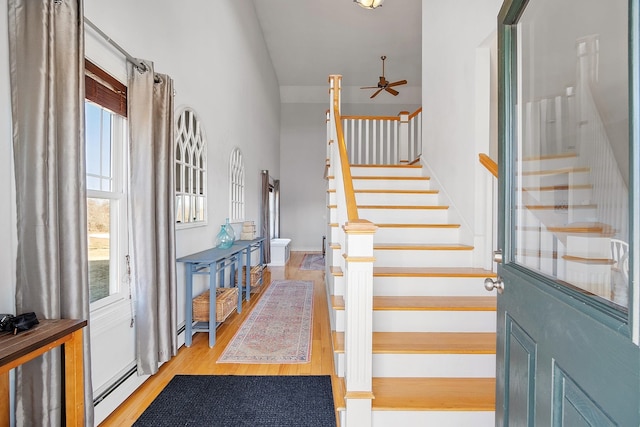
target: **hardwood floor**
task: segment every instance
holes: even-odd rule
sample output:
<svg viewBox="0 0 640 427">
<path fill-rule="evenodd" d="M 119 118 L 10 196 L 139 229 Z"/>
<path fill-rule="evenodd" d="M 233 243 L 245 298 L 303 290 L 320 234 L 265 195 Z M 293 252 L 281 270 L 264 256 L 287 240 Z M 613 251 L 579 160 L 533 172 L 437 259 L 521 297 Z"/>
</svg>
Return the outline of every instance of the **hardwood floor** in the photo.
<svg viewBox="0 0 640 427">
<path fill-rule="evenodd" d="M 162 366 L 157 374 L 150 378 L 100 425 L 104 427 L 113 426 L 130 426 L 162 390 L 175 374 L 222 375 L 332 375 L 336 408 L 342 404 L 341 392 L 335 393 L 343 387 L 335 376 L 331 337 L 325 286 L 324 271 L 305 271 L 299 269 L 305 252 L 291 252 L 291 257 L 286 267 L 269 267 L 265 272 L 264 285 L 257 295 L 261 295 L 272 280 L 281 279 L 309 280 L 314 282 L 314 302 L 311 362 L 303 364 L 217 364 L 216 361 L 245 318 L 259 299 L 254 293 L 249 304 L 245 301 L 241 315 L 234 313 L 218 328 L 216 345 L 212 348 L 208 348 L 207 333 L 196 333 L 191 347 L 180 347 L 177 356 Z"/>
</svg>

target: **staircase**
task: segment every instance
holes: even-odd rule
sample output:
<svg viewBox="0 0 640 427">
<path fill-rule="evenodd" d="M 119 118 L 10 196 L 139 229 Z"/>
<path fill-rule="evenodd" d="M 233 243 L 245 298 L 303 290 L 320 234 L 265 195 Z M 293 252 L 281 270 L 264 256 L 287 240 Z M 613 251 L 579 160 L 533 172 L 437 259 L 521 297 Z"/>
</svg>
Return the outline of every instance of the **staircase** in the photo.
<svg viewBox="0 0 640 427">
<path fill-rule="evenodd" d="M 351 166 L 354 191 L 359 215 L 377 225 L 378 229 L 373 238 L 373 265 L 372 422 L 373 426 L 405 425 L 410 426 L 493 426 L 495 406 L 496 297 L 484 290 L 483 278 L 496 276 L 490 271 L 472 267 L 473 247 L 460 243 L 460 225 L 449 223 L 449 207 L 439 203 L 439 192 L 430 189 L 430 182 L 419 165 Z M 344 250 L 337 241 L 339 223 L 330 224 L 331 234 L 327 273 L 327 288 L 331 322 L 336 375 L 345 378 L 345 276 L 339 266 Z M 334 177 L 329 177 L 328 203 L 331 219 L 336 206 Z M 336 402 L 338 411 L 345 411 L 344 402 Z"/>
</svg>

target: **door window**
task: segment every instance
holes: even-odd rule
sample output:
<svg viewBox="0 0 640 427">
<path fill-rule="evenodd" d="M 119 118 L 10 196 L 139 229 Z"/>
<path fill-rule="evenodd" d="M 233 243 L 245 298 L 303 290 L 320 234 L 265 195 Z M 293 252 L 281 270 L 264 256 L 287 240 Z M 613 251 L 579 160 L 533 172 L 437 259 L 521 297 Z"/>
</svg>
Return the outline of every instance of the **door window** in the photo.
<svg viewBox="0 0 640 427">
<path fill-rule="evenodd" d="M 515 262 L 552 278 L 562 286 L 605 302 L 623 311 L 628 307 L 629 249 L 628 187 L 629 183 L 629 127 L 627 53 L 627 2 L 622 0 L 587 2 L 576 0 L 555 1 L 544 0 L 529 3 L 517 25 L 516 49 L 517 53 L 515 119 L 515 182 L 511 204 L 511 221 L 514 240 L 512 258 Z"/>
</svg>

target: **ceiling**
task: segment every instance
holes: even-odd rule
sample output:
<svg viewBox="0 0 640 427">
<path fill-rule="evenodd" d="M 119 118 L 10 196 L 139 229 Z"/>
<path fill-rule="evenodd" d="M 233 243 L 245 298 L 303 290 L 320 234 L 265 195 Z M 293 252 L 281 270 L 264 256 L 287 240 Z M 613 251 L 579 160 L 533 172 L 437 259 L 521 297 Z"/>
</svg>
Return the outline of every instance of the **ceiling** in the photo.
<svg viewBox="0 0 640 427">
<path fill-rule="evenodd" d="M 421 0 L 386 0 L 382 7 L 372 10 L 363 9 L 351 0 L 253 0 L 256 11 L 281 89 L 281 96 L 288 97 L 312 96 L 318 92 L 326 100 L 327 77 L 331 74 L 341 74 L 343 78 L 343 103 L 350 92 L 359 99 L 351 102 L 368 102 L 373 90 L 360 90 L 359 86 L 375 86 L 382 73 L 381 55 L 386 55 L 385 76 L 391 82 L 404 79 L 408 80 L 408 85 L 396 87 L 401 93 L 397 98 L 383 91 L 373 101 L 392 103 L 410 102 L 407 95 L 413 94 L 417 96 L 415 103 L 420 103 L 421 71 Z"/>
</svg>

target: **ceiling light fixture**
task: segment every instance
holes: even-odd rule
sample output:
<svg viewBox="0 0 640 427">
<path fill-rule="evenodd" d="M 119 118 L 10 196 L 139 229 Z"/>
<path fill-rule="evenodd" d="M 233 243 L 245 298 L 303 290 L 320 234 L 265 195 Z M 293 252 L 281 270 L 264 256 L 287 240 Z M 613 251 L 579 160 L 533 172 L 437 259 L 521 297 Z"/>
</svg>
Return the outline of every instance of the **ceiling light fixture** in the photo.
<svg viewBox="0 0 640 427">
<path fill-rule="evenodd" d="M 360 6 L 363 8 L 368 9 L 374 9 L 381 6 L 384 0 L 352 0 L 355 2 Z"/>
</svg>

